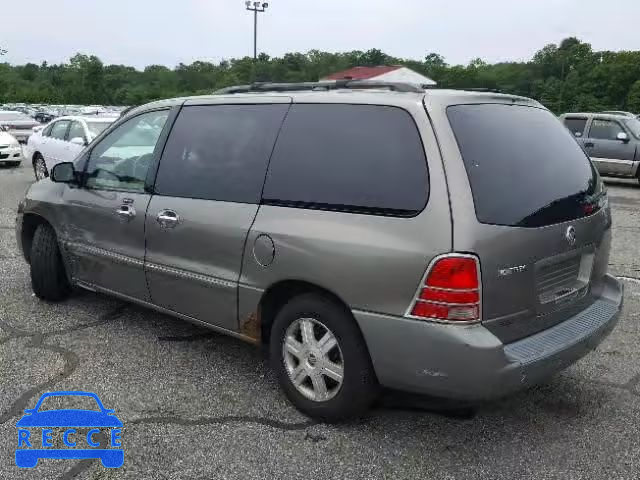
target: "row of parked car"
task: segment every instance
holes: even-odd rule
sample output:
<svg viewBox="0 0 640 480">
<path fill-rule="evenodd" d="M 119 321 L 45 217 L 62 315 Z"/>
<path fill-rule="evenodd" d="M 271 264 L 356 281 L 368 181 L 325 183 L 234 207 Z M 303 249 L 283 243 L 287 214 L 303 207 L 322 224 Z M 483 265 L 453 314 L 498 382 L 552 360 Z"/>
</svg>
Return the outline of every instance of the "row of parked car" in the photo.
<svg viewBox="0 0 640 480">
<path fill-rule="evenodd" d="M 52 105 L 12 103 L 0 105 L 0 164 L 19 166 L 25 157 L 35 164 L 33 154 L 24 156 L 19 144 L 28 142 L 29 138 L 43 129 L 45 125 L 62 116 L 78 116 L 83 118 L 91 116 L 106 116 L 115 119 L 124 111 L 126 107 L 91 105 L 93 106 L 71 105 Z M 85 132 L 82 137 L 85 144 L 93 137 Z M 71 154 L 78 153 L 78 148 L 69 147 Z M 79 129 L 71 133 L 79 133 Z M 79 145 L 78 139 L 75 145 Z"/>
<path fill-rule="evenodd" d="M 38 104 L 14 103 L 8 103 L 0 106 L 0 110 L 16 111 L 24 114 L 42 123 L 46 123 L 58 117 L 72 115 L 107 114 L 118 114 L 126 107 L 118 106 L 86 105 L 60 105 Z"/>
<path fill-rule="evenodd" d="M 0 110 L 0 163 L 12 166 L 18 166 L 23 160 L 27 160 L 33 165 L 35 175 L 38 180 L 46 177 L 51 168 L 57 163 L 71 160 L 100 133 L 118 118 L 122 112 L 109 111 L 100 113 L 92 111 L 81 115 L 69 115 L 53 119 L 44 125 L 24 112 L 15 110 Z"/>
</svg>

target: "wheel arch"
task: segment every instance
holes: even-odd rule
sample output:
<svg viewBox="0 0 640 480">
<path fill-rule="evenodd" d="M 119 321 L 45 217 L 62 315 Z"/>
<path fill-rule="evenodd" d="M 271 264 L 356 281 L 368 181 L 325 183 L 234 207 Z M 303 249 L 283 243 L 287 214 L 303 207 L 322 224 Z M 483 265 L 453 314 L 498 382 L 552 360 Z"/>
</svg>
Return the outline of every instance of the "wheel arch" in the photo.
<svg viewBox="0 0 640 480">
<path fill-rule="evenodd" d="M 347 303 L 340 298 L 337 294 L 330 290 L 308 281 L 293 279 L 279 281 L 273 284 L 266 289 L 259 300 L 257 316 L 260 328 L 260 336 L 262 345 L 268 346 L 272 325 L 277 314 L 280 309 L 293 298 L 305 294 L 312 293 L 327 298 L 343 308 L 353 319 L 356 326 L 358 325 Z"/>
<path fill-rule="evenodd" d="M 21 247 L 25 259 L 29 264 L 32 245 L 35 232 L 38 226 L 43 224 L 50 226 L 53 230 L 53 225 L 44 217 L 35 213 L 30 212 L 23 215 L 20 237 Z"/>
</svg>

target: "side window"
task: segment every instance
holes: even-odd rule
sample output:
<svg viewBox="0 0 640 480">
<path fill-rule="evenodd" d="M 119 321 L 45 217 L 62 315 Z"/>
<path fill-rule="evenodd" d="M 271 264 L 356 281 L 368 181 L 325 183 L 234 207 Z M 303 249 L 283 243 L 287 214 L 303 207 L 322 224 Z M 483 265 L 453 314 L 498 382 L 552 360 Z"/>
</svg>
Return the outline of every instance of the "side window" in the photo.
<svg viewBox="0 0 640 480">
<path fill-rule="evenodd" d="M 169 114 L 168 110 L 149 112 L 132 118 L 119 126 L 100 141 L 91 152 L 86 173 L 86 187 L 90 188 L 110 190 L 121 190 L 135 192 L 143 192 L 145 179 L 150 165 L 157 142 Z"/>
<path fill-rule="evenodd" d="M 77 121 L 73 121 L 69 130 L 67 137 L 68 141 L 75 138 L 81 138 L 86 141 L 86 137 L 83 125 Z"/>
<path fill-rule="evenodd" d="M 64 140 L 66 135 L 67 129 L 70 122 L 66 120 L 62 120 L 54 123 L 50 131 L 50 136 L 55 139 Z"/>
<path fill-rule="evenodd" d="M 609 140 L 616 140 L 618 134 L 624 131 L 620 124 L 614 121 L 601 119 L 594 119 L 591 126 L 589 136 L 591 138 Z"/>
<path fill-rule="evenodd" d="M 155 193 L 162 195 L 244 203 L 259 203 L 268 162 L 279 130 L 289 104 L 263 104 L 249 105 L 230 105 L 187 106 L 183 108 L 173 127 L 161 160 L 155 186 Z"/>
<path fill-rule="evenodd" d="M 409 113 L 402 109 L 388 106 L 331 104 L 297 104 L 292 106 L 278 139 L 270 164 L 262 200 L 271 204 L 387 215 L 414 215 L 425 207 L 429 193 L 428 169 L 422 142 L 416 125 Z"/>
<path fill-rule="evenodd" d="M 585 118 L 565 118 L 564 121 L 565 126 L 571 131 L 573 135 L 577 137 L 581 137 L 584 133 L 585 127 L 586 127 L 587 119 Z"/>
</svg>

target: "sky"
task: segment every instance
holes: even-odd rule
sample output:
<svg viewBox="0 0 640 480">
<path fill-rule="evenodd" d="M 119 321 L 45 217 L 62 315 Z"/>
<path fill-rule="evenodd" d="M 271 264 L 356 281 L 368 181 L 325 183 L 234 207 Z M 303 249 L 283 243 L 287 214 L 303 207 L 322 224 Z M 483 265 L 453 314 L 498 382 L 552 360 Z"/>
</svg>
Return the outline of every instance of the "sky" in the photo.
<svg viewBox="0 0 640 480">
<path fill-rule="evenodd" d="M 421 59 L 431 52 L 440 53 L 449 64 L 467 64 L 471 59 L 479 57 L 489 62 L 526 60 L 545 45 L 573 35 L 591 44 L 595 50 L 640 50 L 638 23 L 640 16 L 640 0 L 619 0 L 615 2 L 596 0 L 270 0 L 267 12 L 259 15 L 258 39 L 259 51 L 274 56 L 314 49 L 334 52 L 377 48 L 391 55 L 404 58 Z M 9 52 L 1 59 L 13 64 L 65 62 L 77 52 L 96 55 L 106 64 L 125 64 L 141 68 L 152 63 L 172 66 L 197 60 L 214 61 L 253 55 L 253 15 L 245 10 L 245 0 L 31 0 L 20 2 L 6 0 L 0 8 L 0 47 Z"/>
</svg>

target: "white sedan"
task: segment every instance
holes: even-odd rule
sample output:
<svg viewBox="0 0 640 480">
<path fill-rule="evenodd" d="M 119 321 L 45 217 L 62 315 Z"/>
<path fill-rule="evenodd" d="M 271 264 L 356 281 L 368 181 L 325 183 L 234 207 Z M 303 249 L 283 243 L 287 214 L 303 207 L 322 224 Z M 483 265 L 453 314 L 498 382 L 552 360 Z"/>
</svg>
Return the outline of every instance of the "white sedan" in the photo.
<svg viewBox="0 0 640 480">
<path fill-rule="evenodd" d="M 63 162 L 71 162 L 90 142 L 115 121 L 118 117 L 101 117 L 68 116 L 58 118 L 47 125 L 44 129 L 34 132 L 29 138 L 26 149 L 25 157 L 32 162 L 36 179 L 40 180 L 47 177 L 54 165 Z"/>
<path fill-rule="evenodd" d="M 15 166 L 19 166 L 23 158 L 22 149 L 17 139 L 12 135 L 0 129 L 0 164 Z"/>
</svg>

